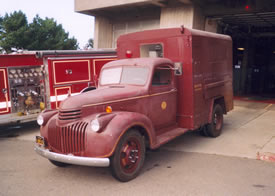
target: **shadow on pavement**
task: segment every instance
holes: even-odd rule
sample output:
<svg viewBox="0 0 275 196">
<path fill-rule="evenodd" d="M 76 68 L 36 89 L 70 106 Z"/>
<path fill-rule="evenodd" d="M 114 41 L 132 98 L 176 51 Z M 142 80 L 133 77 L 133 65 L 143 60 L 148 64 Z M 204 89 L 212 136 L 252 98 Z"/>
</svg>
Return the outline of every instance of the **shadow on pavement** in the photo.
<svg viewBox="0 0 275 196">
<path fill-rule="evenodd" d="M 31 132 L 36 129 L 39 129 L 39 125 L 35 122 L 37 121 L 32 121 L 34 122 L 23 123 L 11 125 L 5 126 L 0 126 L 0 138 L 8 138 L 17 137 L 21 135 L 23 135 L 27 133 Z"/>
</svg>

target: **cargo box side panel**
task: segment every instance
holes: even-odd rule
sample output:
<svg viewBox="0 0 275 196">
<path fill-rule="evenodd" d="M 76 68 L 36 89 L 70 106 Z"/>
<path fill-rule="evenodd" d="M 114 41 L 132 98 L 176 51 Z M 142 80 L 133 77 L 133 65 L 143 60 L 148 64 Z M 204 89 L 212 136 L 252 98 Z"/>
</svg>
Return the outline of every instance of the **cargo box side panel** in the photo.
<svg viewBox="0 0 275 196">
<path fill-rule="evenodd" d="M 194 84 L 193 82 L 194 103 L 194 128 L 198 128 L 206 123 L 208 119 L 208 106 L 207 108 L 208 103 L 207 102 L 204 98 L 204 74 L 207 72 L 208 66 L 206 50 L 208 49 L 207 40 L 203 39 L 202 37 L 194 36 L 192 38 L 192 43 L 193 65 L 193 78 Z"/>
<path fill-rule="evenodd" d="M 196 123 L 196 128 L 207 123 L 211 112 L 212 103 L 217 99 L 220 98 L 224 99 L 225 101 L 226 108 L 232 108 L 233 104 L 232 93 L 232 53 L 231 40 L 212 37 L 200 36 L 193 36 L 193 43 L 194 77 L 194 102 L 195 100 L 194 108 L 195 114 L 194 118 Z"/>
<path fill-rule="evenodd" d="M 178 49 L 181 51 L 179 55 L 182 63 L 183 65 L 183 73 L 180 77 L 179 75 L 177 80 L 178 86 L 178 110 L 177 114 L 178 118 L 177 120 L 180 127 L 186 128 L 191 130 L 194 129 L 194 104 L 193 83 L 193 72 L 192 51 L 192 47 L 191 45 L 192 41 L 192 37 L 186 32 L 188 34 L 181 36 L 181 41 L 179 45 L 178 44 Z"/>
</svg>

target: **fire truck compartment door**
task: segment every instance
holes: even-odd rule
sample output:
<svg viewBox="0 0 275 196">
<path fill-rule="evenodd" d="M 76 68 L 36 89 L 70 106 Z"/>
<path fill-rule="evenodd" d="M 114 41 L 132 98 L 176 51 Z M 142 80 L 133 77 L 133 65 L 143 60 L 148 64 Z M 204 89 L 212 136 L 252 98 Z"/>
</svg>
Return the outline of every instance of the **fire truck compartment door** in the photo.
<svg viewBox="0 0 275 196">
<path fill-rule="evenodd" d="M 8 94 L 7 77 L 6 70 L 0 68 L 0 114 L 7 113 L 9 112 L 9 105 Z"/>
<path fill-rule="evenodd" d="M 52 65 L 53 73 L 54 84 L 58 85 L 63 84 L 73 83 L 82 82 L 87 82 L 91 81 L 90 62 L 89 60 L 67 60 L 65 61 L 52 61 Z"/>
</svg>

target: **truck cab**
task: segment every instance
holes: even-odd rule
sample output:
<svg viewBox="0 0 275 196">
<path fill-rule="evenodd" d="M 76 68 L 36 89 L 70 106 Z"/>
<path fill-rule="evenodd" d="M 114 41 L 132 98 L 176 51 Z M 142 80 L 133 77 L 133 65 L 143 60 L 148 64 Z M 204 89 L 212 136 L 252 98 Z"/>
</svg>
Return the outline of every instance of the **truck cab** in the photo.
<svg viewBox="0 0 275 196">
<path fill-rule="evenodd" d="M 165 36 L 158 30 L 148 31 L 127 35 L 119 40 L 118 54 L 122 59 L 110 62 L 104 65 L 101 71 L 97 89 L 68 98 L 62 101 L 58 110 L 43 111 L 38 118 L 38 123 L 41 127 L 41 136 L 37 136 L 35 149 L 37 153 L 50 160 L 54 165 L 63 166 L 70 164 L 105 167 L 110 166 L 114 177 L 121 181 L 129 181 L 136 177 L 141 169 L 145 159 L 146 148 L 155 149 L 187 131 L 200 129 L 203 134 L 216 137 L 221 134 L 223 122 L 223 115 L 232 109 L 232 74 L 230 70 L 230 40 L 226 37 L 216 37 L 211 34 L 203 37 L 210 37 L 218 49 L 220 41 L 227 58 L 217 62 L 207 61 L 207 57 L 200 57 L 205 54 L 198 51 L 192 54 L 195 50 L 192 46 L 192 42 L 187 41 L 192 32 L 187 30 L 183 33 L 181 28 L 169 30 L 168 34 L 174 33 L 174 38 L 178 39 L 178 45 L 173 45 L 178 52 L 179 57 L 173 60 L 166 58 L 160 48 L 166 46 L 165 38 L 161 45 L 157 39 L 152 48 L 152 40 L 142 40 L 144 44 L 140 44 L 136 41 L 145 34 L 150 39 L 151 34 Z M 150 52 L 154 56 L 140 57 L 144 53 Z M 213 69 L 215 65 L 219 66 L 218 73 Z M 128 58 L 122 58 L 125 51 Z M 127 54 L 134 54 L 138 58 L 132 58 L 133 56 Z M 167 39 L 171 39 L 171 35 L 166 35 Z M 139 51 L 135 50 L 137 46 L 141 47 Z M 181 51 L 185 52 L 181 58 Z M 150 47 L 145 46 L 147 41 Z M 194 35 L 193 42 L 197 40 Z M 123 42 L 128 39 L 128 43 Z M 199 60 L 203 62 L 195 62 Z"/>
</svg>

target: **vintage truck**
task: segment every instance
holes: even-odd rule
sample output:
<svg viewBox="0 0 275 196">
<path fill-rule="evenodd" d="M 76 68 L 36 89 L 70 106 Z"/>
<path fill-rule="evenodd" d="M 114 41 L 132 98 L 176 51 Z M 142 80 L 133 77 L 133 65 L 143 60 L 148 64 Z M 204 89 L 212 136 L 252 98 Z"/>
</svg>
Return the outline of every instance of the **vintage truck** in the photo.
<svg viewBox="0 0 275 196">
<path fill-rule="evenodd" d="M 176 28 L 151 30 L 124 35 L 119 38 L 117 50 L 119 60 L 110 62 L 104 65 L 101 71 L 97 89 L 65 99 L 58 110 L 46 110 L 36 119 L 41 127 L 41 136 L 36 137 L 35 151 L 57 166 L 65 166 L 69 164 L 73 164 L 89 166 L 110 167 L 114 177 L 123 182 L 128 181 L 136 177 L 141 169 L 144 162 L 146 149 L 155 149 L 188 131 L 201 130 L 203 134 L 213 137 L 220 136 L 223 125 L 223 115 L 233 109 L 232 76 L 232 42 L 230 37 L 211 33 L 183 28 Z"/>
</svg>

